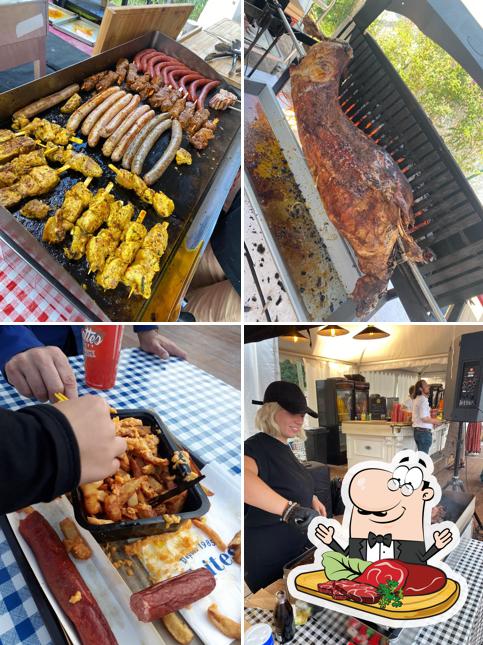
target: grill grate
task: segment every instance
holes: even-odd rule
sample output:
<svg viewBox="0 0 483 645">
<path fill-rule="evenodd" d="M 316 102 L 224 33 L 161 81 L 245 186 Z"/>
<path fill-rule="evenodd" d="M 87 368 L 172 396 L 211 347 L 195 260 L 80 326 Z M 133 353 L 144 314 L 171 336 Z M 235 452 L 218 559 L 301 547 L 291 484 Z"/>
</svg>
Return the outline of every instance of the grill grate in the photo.
<svg viewBox="0 0 483 645">
<path fill-rule="evenodd" d="M 435 261 L 419 267 L 421 273 L 441 307 L 462 302 L 483 292 L 483 264 L 479 256 L 483 249 L 483 211 L 480 203 L 459 167 L 423 110 L 372 37 L 353 21 L 342 28 L 338 36 L 351 44 L 355 55 L 340 86 L 340 103 L 347 116 L 361 129 L 391 154 L 409 181 L 414 195 L 415 226 L 411 233 L 421 247 L 431 251 L 436 257 Z M 395 283 L 399 292 L 404 281 L 395 276 Z"/>
</svg>

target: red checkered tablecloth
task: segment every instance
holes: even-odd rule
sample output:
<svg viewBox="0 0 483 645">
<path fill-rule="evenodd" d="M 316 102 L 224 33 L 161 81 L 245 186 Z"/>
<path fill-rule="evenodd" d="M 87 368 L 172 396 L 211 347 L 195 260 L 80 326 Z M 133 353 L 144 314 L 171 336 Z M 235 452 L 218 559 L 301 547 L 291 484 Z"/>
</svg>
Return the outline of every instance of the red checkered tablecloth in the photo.
<svg viewBox="0 0 483 645">
<path fill-rule="evenodd" d="M 65 299 L 65 297 L 4 243 L 0 240 L 0 322 L 69 322 L 84 321 L 85 317 Z"/>
</svg>

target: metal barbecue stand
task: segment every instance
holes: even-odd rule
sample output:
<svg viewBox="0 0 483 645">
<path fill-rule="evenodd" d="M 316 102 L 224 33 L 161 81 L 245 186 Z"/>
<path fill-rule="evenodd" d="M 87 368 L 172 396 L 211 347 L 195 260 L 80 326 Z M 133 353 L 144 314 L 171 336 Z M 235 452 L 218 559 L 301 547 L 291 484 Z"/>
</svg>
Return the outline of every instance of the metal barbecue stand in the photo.
<svg viewBox="0 0 483 645">
<path fill-rule="evenodd" d="M 378 142 L 390 153 L 408 178 L 415 198 L 416 225 L 412 234 L 417 243 L 435 260 L 421 267 L 405 260 L 400 249 L 396 251 L 397 265 L 391 278 L 394 288 L 380 304 L 397 295 L 412 321 L 445 321 L 441 309 L 452 305 L 448 311 L 448 318 L 456 321 L 466 300 L 483 293 L 483 212 L 480 202 L 454 159 L 425 113 L 377 44 L 365 30 L 386 9 L 408 16 L 426 34 L 453 56 L 481 86 L 483 78 L 482 58 L 475 46 L 481 39 L 481 29 L 461 2 L 447 3 L 442 0 L 367 0 L 362 8 L 338 28 L 335 36 L 350 43 L 355 54 L 341 83 L 340 103 L 351 107 L 350 116 L 361 130 L 377 129 Z M 284 87 L 290 76 L 286 69 L 271 90 L 274 97 Z M 307 44 L 316 44 L 315 40 L 299 32 L 291 30 L 295 38 Z M 339 261 L 326 243 L 334 267 L 338 270 Z M 348 302 L 344 311 L 345 316 L 352 308 Z M 334 311 L 334 319 L 342 312 L 340 308 Z M 328 218 L 324 209 L 321 218 Z"/>
</svg>

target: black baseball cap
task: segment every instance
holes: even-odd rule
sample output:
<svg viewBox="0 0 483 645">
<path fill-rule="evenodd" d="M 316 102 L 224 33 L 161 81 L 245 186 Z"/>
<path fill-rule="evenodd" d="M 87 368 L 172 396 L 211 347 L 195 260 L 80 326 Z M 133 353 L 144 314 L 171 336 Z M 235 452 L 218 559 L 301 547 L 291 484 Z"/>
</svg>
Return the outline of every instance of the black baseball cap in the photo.
<svg viewBox="0 0 483 645">
<path fill-rule="evenodd" d="M 274 381 L 266 388 L 263 401 L 252 400 L 252 404 L 261 405 L 266 403 L 275 402 L 279 404 L 285 410 L 293 414 L 308 414 L 314 418 L 318 418 L 318 414 L 308 407 L 306 398 L 301 389 L 296 384 L 286 381 Z"/>
</svg>

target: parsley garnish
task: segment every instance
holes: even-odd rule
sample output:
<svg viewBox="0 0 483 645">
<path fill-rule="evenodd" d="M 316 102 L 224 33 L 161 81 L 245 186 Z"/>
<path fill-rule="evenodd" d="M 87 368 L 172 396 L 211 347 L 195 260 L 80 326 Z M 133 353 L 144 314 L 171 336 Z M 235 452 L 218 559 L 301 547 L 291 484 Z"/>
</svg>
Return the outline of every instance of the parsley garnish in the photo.
<svg viewBox="0 0 483 645">
<path fill-rule="evenodd" d="M 385 584 L 381 584 L 377 587 L 377 591 L 381 596 L 379 601 L 379 605 L 383 610 L 389 605 L 396 607 L 401 607 L 402 605 L 403 593 L 402 589 L 395 591 L 396 587 L 398 586 L 398 582 L 394 580 L 390 580 Z"/>
</svg>

